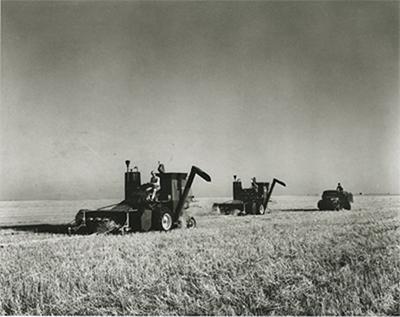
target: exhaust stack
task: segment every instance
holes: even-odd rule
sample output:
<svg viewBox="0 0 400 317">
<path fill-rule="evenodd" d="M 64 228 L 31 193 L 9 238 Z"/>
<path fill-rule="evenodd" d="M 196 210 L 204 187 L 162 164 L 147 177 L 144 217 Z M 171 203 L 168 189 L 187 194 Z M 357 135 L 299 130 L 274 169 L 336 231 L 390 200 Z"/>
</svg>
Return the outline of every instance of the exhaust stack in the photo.
<svg viewBox="0 0 400 317">
<path fill-rule="evenodd" d="M 140 187 L 141 183 L 141 177 L 140 172 L 135 169 L 137 168 L 133 169 L 135 170 L 129 169 L 130 161 L 126 159 L 125 163 L 127 168 L 127 170 L 125 173 L 125 200 L 129 200 L 134 192 Z"/>
</svg>

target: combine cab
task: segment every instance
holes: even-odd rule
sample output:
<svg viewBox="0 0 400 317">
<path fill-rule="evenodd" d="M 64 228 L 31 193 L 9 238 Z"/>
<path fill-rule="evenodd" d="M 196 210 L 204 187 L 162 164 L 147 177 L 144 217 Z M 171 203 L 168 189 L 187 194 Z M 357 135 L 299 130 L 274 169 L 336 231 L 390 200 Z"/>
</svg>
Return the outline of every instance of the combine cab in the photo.
<svg viewBox="0 0 400 317">
<path fill-rule="evenodd" d="M 213 209 L 227 215 L 230 214 L 244 215 L 247 214 L 264 214 L 267 209 L 268 203 L 271 196 L 276 183 L 277 183 L 285 187 L 286 185 L 285 183 L 277 179 L 273 179 L 271 187 L 269 188 L 269 182 L 255 182 L 256 186 L 248 188 L 242 188 L 242 184 L 234 175 L 233 190 L 233 200 L 222 203 L 213 203 Z"/>
<path fill-rule="evenodd" d="M 115 205 L 108 206 L 93 210 L 82 209 L 76 214 L 74 226 L 70 227 L 70 232 L 95 233 L 127 232 L 156 230 L 167 231 L 173 228 L 185 226 L 189 228 L 195 227 L 196 223 L 193 217 L 187 218 L 183 217 L 183 210 L 188 206 L 187 197 L 196 174 L 208 182 L 212 181 L 209 175 L 197 167 L 192 166 L 190 174 L 184 173 L 160 173 L 156 175 L 160 178 L 160 190 L 157 192 L 156 199 L 150 201 L 148 192 L 149 184 L 141 184 L 141 176 L 139 171 L 135 171 L 129 170 L 130 161 L 126 161 L 127 170 L 125 174 L 125 200 Z"/>
<path fill-rule="evenodd" d="M 343 209 L 350 210 L 351 208 L 351 204 L 353 201 L 353 197 L 352 193 L 344 191 L 332 190 L 325 190 L 322 195 L 322 199 L 318 201 L 318 209 L 321 210 L 338 210 L 336 211 Z"/>
</svg>

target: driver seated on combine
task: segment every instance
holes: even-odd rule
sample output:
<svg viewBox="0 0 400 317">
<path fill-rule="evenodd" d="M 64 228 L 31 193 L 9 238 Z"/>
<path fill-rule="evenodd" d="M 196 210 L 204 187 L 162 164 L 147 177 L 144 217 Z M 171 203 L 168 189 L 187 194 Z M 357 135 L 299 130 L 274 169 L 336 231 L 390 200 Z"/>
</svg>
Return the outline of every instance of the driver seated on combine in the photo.
<svg viewBox="0 0 400 317">
<path fill-rule="evenodd" d="M 164 164 L 159 161 L 158 162 L 158 167 L 157 169 L 160 174 L 161 174 L 165 173 L 165 169 Z"/>
<path fill-rule="evenodd" d="M 154 171 L 151 171 L 151 176 L 150 183 L 152 186 L 151 190 L 152 190 L 150 198 L 150 200 L 154 201 L 156 197 L 156 193 L 160 190 L 161 186 L 160 185 L 160 178 L 156 175 Z"/>
<path fill-rule="evenodd" d="M 256 179 L 254 176 L 251 180 L 251 184 L 252 188 L 255 192 L 258 192 L 258 185 L 256 181 Z"/>
<path fill-rule="evenodd" d="M 336 190 L 341 193 L 343 192 L 343 186 L 342 188 L 341 183 L 338 183 Z"/>
</svg>

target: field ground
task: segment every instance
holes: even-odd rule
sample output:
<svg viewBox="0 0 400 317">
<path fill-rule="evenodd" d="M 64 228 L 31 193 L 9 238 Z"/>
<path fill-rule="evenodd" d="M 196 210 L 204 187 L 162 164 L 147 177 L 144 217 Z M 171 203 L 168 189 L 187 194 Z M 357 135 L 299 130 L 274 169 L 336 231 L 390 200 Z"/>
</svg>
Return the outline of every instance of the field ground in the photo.
<svg viewBox="0 0 400 317">
<path fill-rule="evenodd" d="M 197 218 L 198 228 L 191 230 L 177 230 L 166 233 L 156 232 L 131 234 L 123 236 L 71 236 L 41 231 L 39 227 L 0 228 L 0 315 L 172 315 L 233 315 L 237 314 L 254 315 L 400 315 L 400 245 L 399 224 L 400 196 L 356 196 L 352 211 L 328 212 L 313 211 L 319 197 L 274 196 L 275 203 L 270 205 L 271 212 L 263 216 L 234 217 L 214 214 L 211 209 L 212 202 L 224 199 L 199 199 L 188 211 Z M 105 201 L 60 201 L 0 202 L 0 226 L 31 224 L 44 224 L 57 225 L 71 221 L 77 209 L 99 207 L 114 202 Z"/>
</svg>

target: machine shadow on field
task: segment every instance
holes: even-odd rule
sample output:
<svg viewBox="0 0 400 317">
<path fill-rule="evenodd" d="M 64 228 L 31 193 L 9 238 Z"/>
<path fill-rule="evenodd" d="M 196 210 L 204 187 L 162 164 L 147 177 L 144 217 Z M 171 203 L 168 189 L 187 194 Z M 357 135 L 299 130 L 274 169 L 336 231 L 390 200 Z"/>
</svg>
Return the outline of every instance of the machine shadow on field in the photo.
<svg viewBox="0 0 400 317">
<path fill-rule="evenodd" d="M 42 233 L 63 234 L 68 234 L 68 229 L 70 226 L 70 224 L 37 224 L 33 225 L 20 225 L 4 226 L 0 226 L 0 230 L 5 229 L 11 229 L 17 231 L 26 231 L 36 233 Z"/>
<path fill-rule="evenodd" d="M 289 209 L 280 209 L 280 211 L 287 212 L 304 212 L 319 211 L 319 209 L 315 208 L 310 208 L 306 209 L 302 208 L 291 208 Z"/>
</svg>

